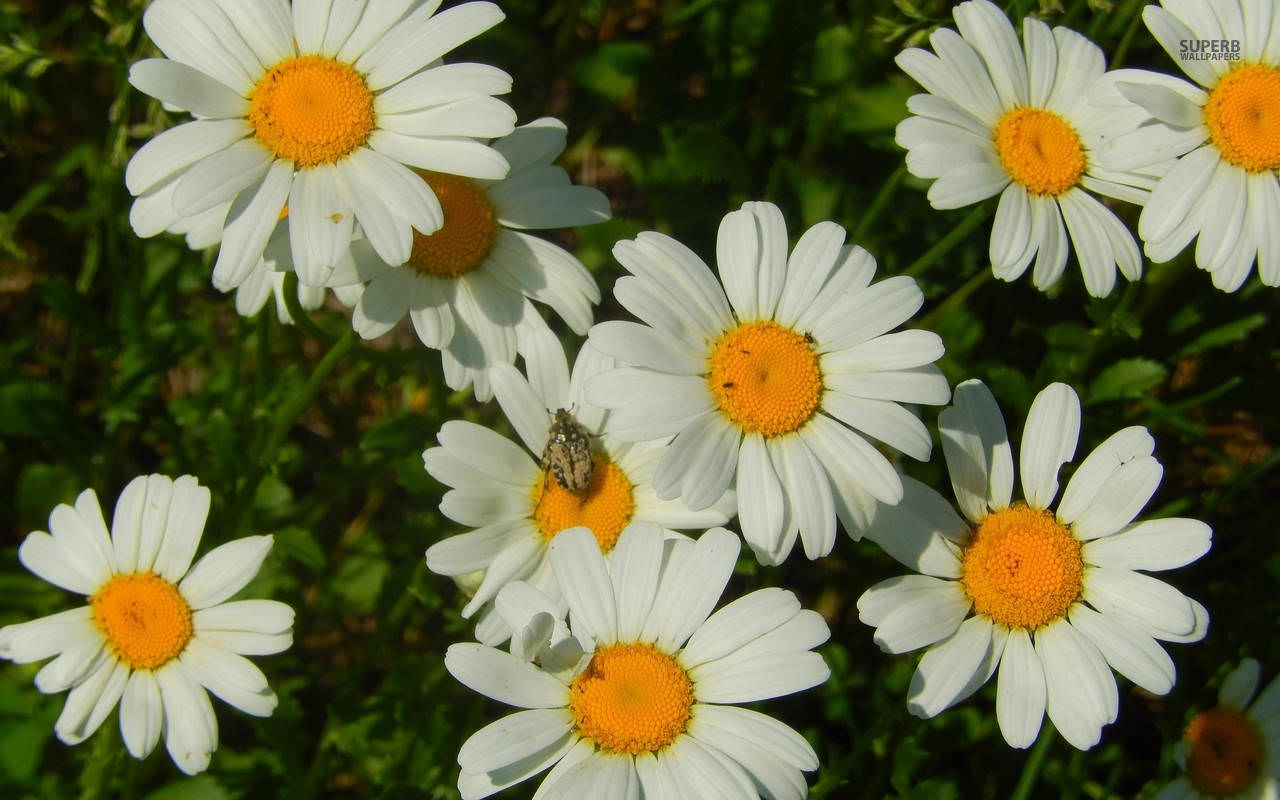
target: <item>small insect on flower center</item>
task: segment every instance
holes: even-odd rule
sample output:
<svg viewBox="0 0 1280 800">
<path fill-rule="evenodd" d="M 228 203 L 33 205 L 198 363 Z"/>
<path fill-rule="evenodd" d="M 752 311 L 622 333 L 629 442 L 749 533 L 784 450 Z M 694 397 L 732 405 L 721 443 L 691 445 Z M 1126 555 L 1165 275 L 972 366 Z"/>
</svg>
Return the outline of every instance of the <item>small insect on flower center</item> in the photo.
<svg viewBox="0 0 1280 800">
<path fill-rule="evenodd" d="M 90 598 L 93 622 L 106 638 L 111 649 L 120 660 L 134 669 L 156 669 L 178 656 L 191 638 L 193 630 L 191 609 L 175 585 L 152 573 L 116 574 Z"/>
<path fill-rule="evenodd" d="M 1007 627 L 1032 630 L 1065 616 L 1081 594 L 1083 567 L 1080 542 L 1049 512 L 1018 504 L 1004 510 L 990 513 L 974 532 L 963 553 L 963 587 L 973 602 L 976 611 Z"/>
<path fill-rule="evenodd" d="M 534 484 L 532 496 L 534 521 L 544 540 L 548 542 L 561 532 L 571 527 L 584 526 L 592 531 L 602 551 L 609 552 L 631 520 L 635 507 L 631 483 L 622 469 L 604 454 L 592 454 L 593 464 L 590 480 L 584 489 L 577 491 L 566 489 L 555 480 L 548 467 Z"/>
<path fill-rule="evenodd" d="M 362 75 L 351 66 L 332 59 L 314 55 L 305 55 L 284 60 L 269 69 L 253 88 L 249 96 L 250 106 L 247 119 L 257 140 L 279 158 L 291 161 L 298 167 L 308 167 L 337 162 L 364 144 L 375 127 L 374 96 L 367 86 Z"/>
<path fill-rule="evenodd" d="M 594 654 L 588 667 L 573 680 L 570 689 L 570 710 L 578 730 L 584 737 L 594 741 L 599 749 L 616 754 L 636 754 L 658 751 L 668 746 L 687 728 L 694 700 L 691 679 L 672 657 L 646 644 L 624 644 L 601 649 Z"/>
<path fill-rule="evenodd" d="M 494 207 L 478 184 L 465 177 L 422 170 L 417 173 L 424 178 L 439 200 L 443 214 L 443 226 L 431 235 L 425 235 L 415 229 L 413 233 L 413 245 L 409 264 L 423 274 L 438 277 L 457 277 L 482 264 L 494 245 L 498 229 Z"/>
<path fill-rule="evenodd" d="M 1234 69 L 1224 76 L 1210 92 L 1203 111 L 1212 142 L 1227 162 L 1250 172 L 1259 172 L 1280 169 L 1280 68 L 1261 64 L 1253 64 Z"/>
<path fill-rule="evenodd" d="M 1262 742 L 1258 729 L 1237 711 L 1223 707 L 1216 707 L 1200 714 L 1191 721 L 1184 734 L 1192 748 L 1187 758 L 1188 778 L 1197 790 L 1207 795 L 1218 796 L 1234 795 L 1245 790 L 1257 779 L 1262 763 Z"/>
<path fill-rule="evenodd" d="M 995 127 L 993 134 L 995 151 L 1002 165 L 1012 179 L 1033 194 L 1055 196 L 1062 194 L 1079 183 L 1086 167 L 1084 148 L 1080 137 L 1065 119 L 1052 111 L 1032 108 L 1015 108 L 1002 116 Z"/>
<path fill-rule="evenodd" d="M 819 409 L 823 385 L 818 356 L 811 338 L 772 321 L 757 321 L 742 324 L 724 334 L 714 346 L 708 360 L 709 369 L 706 379 L 722 413 L 746 432 L 758 432 L 767 437 L 789 434 L 801 428 Z"/>
</svg>

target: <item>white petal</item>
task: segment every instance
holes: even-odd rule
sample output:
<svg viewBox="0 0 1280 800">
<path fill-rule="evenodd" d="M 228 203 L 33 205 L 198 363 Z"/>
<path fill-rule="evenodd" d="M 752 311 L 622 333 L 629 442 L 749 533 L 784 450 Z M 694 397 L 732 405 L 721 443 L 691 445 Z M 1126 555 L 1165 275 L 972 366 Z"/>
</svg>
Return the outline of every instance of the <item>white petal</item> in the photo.
<svg viewBox="0 0 1280 800">
<path fill-rule="evenodd" d="M 593 533 L 588 528 L 579 526 L 558 533 L 548 547 L 548 555 L 570 609 L 574 628 L 583 630 L 594 640 L 603 644 L 611 644 L 616 640 L 618 627 L 616 602 L 613 585 L 602 553 Z"/>
<path fill-rule="evenodd" d="M 1078 439 L 1081 416 L 1079 398 L 1071 387 L 1062 383 L 1053 383 L 1037 394 L 1029 410 L 1020 447 L 1019 463 L 1024 497 L 1032 508 L 1045 509 L 1052 504 L 1058 489 L 1057 475 L 1061 465 L 1073 457 Z"/>
<path fill-rule="evenodd" d="M 289 227 L 277 224 L 288 197 L 294 171 L 290 163 L 277 159 L 261 178 L 236 195 L 226 214 L 218 257 L 213 270 L 212 281 L 215 288 L 224 291 L 240 286 L 263 258 L 274 233 L 278 230 L 284 232 Z"/>
<path fill-rule="evenodd" d="M 786 496 L 791 515 L 799 529 L 806 557 L 812 560 L 828 555 L 834 546 L 836 535 L 836 517 L 831 487 L 821 463 L 804 441 L 815 437 L 802 434 L 776 438 L 767 442 Z"/>
<path fill-rule="evenodd" d="M 172 200 L 174 211 L 183 216 L 193 215 L 233 199 L 244 189 L 258 182 L 274 161 L 272 154 L 254 139 L 245 137 L 197 162 L 178 178 Z"/>
<path fill-rule="evenodd" d="M 503 769 L 558 743 L 571 728 L 572 722 L 569 712 L 563 708 L 525 710 L 509 715 L 491 723 L 470 736 L 458 752 L 458 763 L 465 772 L 491 772 Z"/>
<path fill-rule="evenodd" d="M 986 516 L 988 509 L 999 510 L 1007 507 L 1011 497 L 1013 478 L 1012 454 L 1003 418 L 992 394 L 981 381 L 971 379 L 958 385 L 953 396 L 953 405 L 939 414 L 939 426 L 945 459 L 958 505 L 970 521 L 979 522 Z"/>
<path fill-rule="evenodd" d="M 728 299 L 742 319 L 771 318 L 785 279 L 787 238 L 785 224 L 780 210 L 773 203 L 747 202 L 740 210 L 729 213 L 722 219 L 717 237 L 717 263 Z"/>
<path fill-rule="evenodd" d="M 101 661 L 97 668 L 69 693 L 62 712 L 55 723 L 54 730 L 60 741 L 70 745 L 78 744 L 94 733 L 116 705 L 124 690 L 130 671 L 129 667 L 111 658 Z"/>
<path fill-rule="evenodd" d="M 424 138 L 378 129 L 369 136 L 368 145 L 374 151 L 409 166 L 484 180 L 501 180 L 507 176 L 509 168 L 507 162 L 498 152 L 487 145 L 472 139 L 461 137 L 436 137 Z"/>
<path fill-rule="evenodd" d="M 696 630 L 679 656 L 680 664 L 688 669 L 724 656 L 781 625 L 796 615 L 801 609 L 800 603 L 790 591 L 778 588 L 756 590 L 735 600 L 716 611 Z"/>
<path fill-rule="evenodd" d="M 610 566 L 616 600 L 618 637 L 620 641 L 632 641 L 639 637 L 655 601 L 663 565 L 663 533 L 657 525 L 636 521 L 623 532 L 611 553 Z"/>
<path fill-rule="evenodd" d="M 91 623 L 91 606 L 82 606 L 23 623 L 8 625 L 0 629 L 0 657 L 19 663 L 28 663 L 41 660 L 60 653 L 82 640 L 97 639 L 99 635 Z"/>
<path fill-rule="evenodd" d="M 1148 502 L 1158 486 L 1164 471 L 1159 462 L 1149 456 L 1140 456 L 1117 468 L 1094 496 L 1092 502 L 1072 523 L 1073 534 L 1078 538 L 1085 541 L 1113 534 L 1130 523 Z"/>
<path fill-rule="evenodd" d="M 209 644 L 196 637 L 188 645 L 179 659 L 190 677 L 227 703 L 244 712 L 259 717 L 270 716 L 277 704 L 276 696 L 268 686 L 267 679 L 258 668 L 245 658 L 220 647 Z"/>
<path fill-rule="evenodd" d="M 926 719 L 934 716 L 970 694 L 986 682 L 998 662 L 1000 652 L 993 649 L 994 630 L 991 621 L 984 617 L 974 616 L 963 622 L 951 637 L 929 649 L 922 658 L 912 679 L 908 697 L 908 710 L 915 716 Z"/>
<path fill-rule="evenodd" d="M 174 661 L 165 667 L 155 672 L 164 708 L 164 731 L 166 748 L 177 766 L 186 774 L 196 774 L 207 769 L 213 751 L 217 745 L 217 725 L 207 693 L 191 680 L 179 661 Z"/>
<path fill-rule="evenodd" d="M 1074 628 L 1089 639 L 1114 669 L 1142 688 L 1156 695 L 1167 694 L 1173 686 L 1176 675 L 1174 664 L 1167 654 L 1152 638 L 1121 620 L 1098 613 L 1077 602 L 1071 608 L 1069 619 Z"/>
<path fill-rule="evenodd" d="M 930 457 L 932 449 L 932 438 L 924 424 L 917 416 L 895 402 L 854 397 L 840 392 L 830 391 L 822 397 L 823 410 L 859 432 L 872 437 L 918 460 L 927 461 Z"/>
<path fill-rule="evenodd" d="M 185 474 L 174 480 L 169 509 L 165 524 L 165 531 L 152 567 L 166 581 L 177 582 L 186 574 L 199 543 L 207 518 L 211 497 L 209 489 L 199 485 L 196 478 Z"/>
<path fill-rule="evenodd" d="M 643 628 L 641 639 L 666 652 L 672 652 L 683 645 L 711 614 L 731 575 L 740 549 L 740 538 L 723 528 L 712 528 L 704 533 L 693 545 L 683 551 L 679 560 L 672 560 L 664 570 L 655 601 Z"/>
<path fill-rule="evenodd" d="M 1143 574 L 1127 570 L 1096 567 L 1086 571 L 1083 599 L 1105 614 L 1120 609 L 1126 615 L 1138 620 L 1145 629 L 1163 630 L 1176 634 L 1187 634 L 1196 627 L 1195 615 L 1188 597 L 1162 581 Z"/>
<path fill-rule="evenodd" d="M 439 7 L 438 3 L 429 3 L 413 12 L 369 47 L 355 62 L 355 68 L 364 73 L 370 90 L 378 91 L 400 81 L 448 53 L 461 44 L 471 39 L 500 22 L 505 16 L 496 5 L 488 2 L 468 2 L 432 16 L 434 9 Z"/>
<path fill-rule="evenodd" d="M 886 653 L 904 653 L 924 647 L 952 636 L 960 627 L 972 605 L 958 581 L 937 581 L 929 584 L 913 585 L 911 591 L 897 591 L 885 581 L 870 590 L 859 599 L 859 611 L 864 623 L 870 615 L 877 619 L 874 641 Z M 892 592 L 896 605 L 885 613 L 880 613 L 881 600 L 886 599 L 877 595 L 883 592 Z M 868 612 L 863 613 L 864 605 Z"/>
<path fill-rule="evenodd" d="M 280 634 L 290 631 L 295 616 L 292 608 L 284 603 L 272 600 L 244 600 L 224 603 L 193 612 L 193 626 L 197 634 L 216 631 Z"/>
<path fill-rule="evenodd" d="M 739 500 L 739 520 L 743 536 L 758 558 L 777 558 L 777 564 L 787 553 L 777 553 L 786 507 L 782 487 L 774 467 L 770 460 L 763 438 L 759 433 L 749 433 L 744 437 L 739 452 L 736 476 L 736 489 Z"/>
<path fill-rule="evenodd" d="M 163 725 L 163 707 L 159 686 L 151 670 L 136 670 L 131 673 L 124 689 L 120 707 L 120 726 L 122 737 L 130 754 L 139 759 L 144 758 L 152 751 L 159 740 Z"/>
<path fill-rule="evenodd" d="M 1145 427 L 1131 426 L 1113 434 L 1096 447 L 1077 467 L 1063 494 L 1056 513 L 1059 521 L 1069 525 L 1094 504 L 1098 493 L 1111 482 L 1115 472 L 1125 464 L 1137 458 L 1150 456 L 1154 449 L 1154 441 Z"/>
<path fill-rule="evenodd" d="M 199 610 L 221 603 L 241 589 L 256 575 L 273 544 L 273 536 L 267 535 L 244 537 L 219 546 L 202 557 L 192 568 L 178 586 L 180 592 L 194 610 Z"/>
<path fill-rule="evenodd" d="M 1087 542 L 1081 552 L 1087 563 L 1113 568 L 1152 571 L 1165 570 L 1183 566 L 1199 558 L 1210 549 L 1212 532 L 1208 525 L 1198 520 L 1182 518 L 1164 518 L 1139 522 L 1117 534 Z"/>
<path fill-rule="evenodd" d="M 969 536 L 970 527 L 943 497 L 931 488 L 909 477 L 903 476 L 903 499 L 896 505 L 878 504 L 866 535 L 878 544 L 891 556 L 917 572 L 943 578 L 958 578 L 962 575 L 957 546 Z"/>
<path fill-rule="evenodd" d="M 1011 747 L 1026 748 L 1036 740 L 1041 727 L 1046 705 L 1046 684 L 1044 670 L 1025 630 L 1013 629 L 1009 634 L 1001 659 L 997 681 L 997 717 L 1003 737 Z"/>
<path fill-rule="evenodd" d="M 1047 712 L 1055 727 L 1072 746 L 1082 750 L 1089 749 L 1099 741 L 1102 726 L 1114 721 L 1118 704 L 1116 684 L 1103 657 L 1092 644 L 1063 619 L 1037 630 L 1035 640 L 1036 652 L 1044 669 L 1047 689 Z"/>
<path fill-rule="evenodd" d="M 215 119 L 243 117 L 248 109 L 248 101 L 232 89 L 194 68 L 168 59 L 152 58 L 135 62 L 130 66 L 128 80 L 135 88 L 170 105 L 190 112 L 198 117 Z"/>
<path fill-rule="evenodd" d="M 553 709 L 568 706 L 569 688 L 530 662 L 519 659 L 509 653 L 474 643 L 459 643 L 448 646 L 444 659 L 446 668 L 459 682 L 479 693 L 496 700 L 521 708 Z"/>
<path fill-rule="evenodd" d="M 135 153 L 126 167 L 125 180 L 131 194 L 138 195 L 156 188 L 163 182 L 204 158 L 227 147 L 250 133 L 248 125 L 241 119 L 222 120 L 198 120 L 171 128 L 152 138 Z"/>
</svg>

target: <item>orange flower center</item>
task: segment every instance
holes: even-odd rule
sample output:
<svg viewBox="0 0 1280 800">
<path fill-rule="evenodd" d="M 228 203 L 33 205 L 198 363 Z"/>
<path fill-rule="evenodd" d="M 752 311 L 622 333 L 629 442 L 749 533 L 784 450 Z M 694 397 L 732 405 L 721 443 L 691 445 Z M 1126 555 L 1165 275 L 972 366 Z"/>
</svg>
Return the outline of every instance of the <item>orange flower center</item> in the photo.
<svg viewBox="0 0 1280 800">
<path fill-rule="evenodd" d="M 1062 194 L 1079 183 L 1086 166 L 1084 147 L 1079 136 L 1065 119 L 1052 111 L 1032 108 L 1016 108 L 1002 115 L 994 130 L 994 147 L 1000 162 L 1012 179 L 1033 194 L 1055 196 Z"/>
<path fill-rule="evenodd" d="M 116 656 L 133 669 L 157 669 L 179 655 L 193 635 L 191 610 L 175 585 L 152 573 L 116 574 L 90 598 L 93 622 L 104 635 Z"/>
<path fill-rule="evenodd" d="M 291 161 L 298 167 L 310 167 L 339 161 L 365 143 L 375 126 L 374 95 L 368 88 L 362 75 L 349 65 L 321 56 L 307 55 L 286 59 L 268 70 L 250 92 L 248 120 L 256 139 L 279 158 Z"/>
<path fill-rule="evenodd" d="M 1191 751 L 1187 759 L 1188 778 L 1198 791 L 1209 795 L 1233 795 L 1246 789 L 1258 776 L 1261 767 L 1262 745 L 1258 730 L 1237 711 L 1222 707 L 1216 707 L 1197 715 L 1188 726 L 1185 735 L 1191 746 Z"/>
<path fill-rule="evenodd" d="M 1083 567 L 1080 542 L 1048 512 L 1020 504 L 989 514 L 974 532 L 963 553 L 963 588 L 973 601 L 976 612 L 1008 627 L 1032 630 L 1064 616 L 1081 594 Z"/>
<path fill-rule="evenodd" d="M 610 551 L 631 519 L 635 509 L 631 483 L 622 469 L 603 454 L 593 454 L 594 467 L 590 481 L 584 490 L 574 492 L 561 487 L 549 471 L 542 473 L 532 491 L 533 518 L 544 540 L 548 542 L 561 532 L 571 527 L 587 526 L 593 533 L 603 553 Z"/>
<path fill-rule="evenodd" d="M 499 226 L 497 222 L 494 208 L 479 185 L 465 177 L 423 170 L 417 171 L 433 190 L 441 204 L 444 222 L 440 230 L 425 236 L 414 228 L 412 252 L 408 263 L 423 274 L 440 277 L 456 277 L 469 271 L 483 263 L 493 246 Z"/>
<path fill-rule="evenodd" d="M 578 731 L 605 752 L 635 754 L 658 751 L 668 746 L 686 729 L 694 700 L 691 679 L 672 657 L 646 644 L 625 644 L 604 648 L 596 652 L 587 668 L 574 679 L 570 688 L 570 709 Z"/>
<path fill-rule="evenodd" d="M 1250 172 L 1259 172 L 1280 169 L 1280 69 L 1261 63 L 1236 68 L 1223 77 L 1211 91 L 1203 112 L 1212 142 L 1226 161 Z"/>
<path fill-rule="evenodd" d="M 758 321 L 742 324 L 724 334 L 714 346 L 708 359 L 709 369 L 706 379 L 722 413 L 746 432 L 759 432 L 768 438 L 788 434 L 800 429 L 818 410 L 823 389 L 823 382 L 818 359 L 809 337 L 771 321 Z"/>
</svg>

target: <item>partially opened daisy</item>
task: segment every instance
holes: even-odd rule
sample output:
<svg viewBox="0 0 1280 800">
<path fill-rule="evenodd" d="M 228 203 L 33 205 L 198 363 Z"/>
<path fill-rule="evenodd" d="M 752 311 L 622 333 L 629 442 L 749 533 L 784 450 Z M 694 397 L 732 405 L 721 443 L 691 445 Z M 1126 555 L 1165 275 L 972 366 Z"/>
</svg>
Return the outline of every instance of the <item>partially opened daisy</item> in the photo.
<svg viewBox="0 0 1280 800">
<path fill-rule="evenodd" d="M 1093 746 L 1118 712 L 1118 694 L 1111 668 L 1152 693 L 1166 694 L 1175 682 L 1175 666 L 1156 640 L 1192 643 L 1204 637 L 1209 617 L 1201 604 L 1144 572 L 1172 569 L 1198 559 L 1210 547 L 1211 529 L 1200 521 L 1178 517 L 1134 522 L 1159 485 L 1163 468 L 1151 455 L 1155 443 L 1144 427 L 1128 427 L 1108 438 L 1078 465 L 1054 511 L 1059 469 L 1074 456 L 1081 424 L 1078 395 L 1066 384 L 1053 383 L 1035 396 L 1019 446 L 1023 500 L 1012 501 L 1014 474 L 1012 451 L 1001 413 L 986 385 L 972 379 L 955 387 L 954 404 L 940 415 L 939 425 L 951 482 L 962 518 L 938 492 L 904 477 L 905 497 L 897 507 L 880 506 L 868 534 L 898 560 L 923 574 L 893 578 L 873 586 L 857 601 L 861 621 L 876 627 L 875 641 L 885 652 L 900 653 L 928 646 L 910 685 L 910 712 L 926 719 L 969 696 L 998 671 L 996 714 L 1002 734 L 1012 747 L 1026 747 L 1036 739 L 1045 713 L 1067 742 L 1083 750 Z"/>
<path fill-rule="evenodd" d="M 205 770 L 217 745 L 217 723 L 206 690 L 252 716 L 270 716 L 277 702 L 262 672 L 243 656 L 278 653 L 292 645 L 293 610 L 287 605 L 271 600 L 226 601 L 254 577 L 273 544 L 270 536 L 245 537 L 217 547 L 191 566 L 209 509 L 210 493 L 191 476 L 150 475 L 133 479 L 119 495 L 109 535 L 95 492 L 81 492 L 74 506 L 58 505 L 49 516 L 49 532 L 31 532 L 19 548 L 19 559 L 31 572 L 54 585 L 88 597 L 88 605 L 29 622 L 0 627 L 0 656 L 23 664 L 56 656 L 35 675 L 36 688 L 47 694 L 70 690 L 54 729 L 60 741 L 74 745 L 89 737 L 119 703 L 120 730 L 127 749 L 136 759 L 148 756 L 162 735 L 173 762 L 188 775 Z"/>
<path fill-rule="evenodd" d="M 465 3 L 437 14 L 441 0 L 321 3 L 274 0 L 154 0 L 142 18 L 148 35 L 168 58 L 142 60 L 131 66 L 129 80 L 136 88 L 197 119 L 156 136 L 136 153 L 126 169 L 126 185 L 137 198 L 129 217 L 137 234 L 147 237 L 182 225 L 182 219 L 225 207 L 213 284 L 224 291 L 239 285 L 257 263 L 283 209 L 288 206 L 293 261 L 304 284 L 321 286 L 348 245 L 357 220 L 374 248 L 396 264 L 409 256 L 413 230 L 430 233 L 443 224 L 440 201 L 409 167 L 493 180 L 507 175 L 507 161 L 481 140 L 511 132 L 515 119 L 510 107 L 491 96 L 509 91 L 512 79 L 499 69 L 477 64 L 439 64 L 441 56 L 502 20 L 503 13 L 490 2 Z"/>
<path fill-rule="evenodd" d="M 1195 264 L 1211 273 L 1214 285 L 1228 292 L 1239 289 L 1257 262 L 1260 279 L 1271 287 L 1280 283 L 1280 3 L 1243 0 L 1183 0 L 1145 6 L 1143 18 L 1152 35 L 1197 85 L 1163 74 L 1134 69 L 1116 71 L 1117 87 L 1162 123 L 1118 138 L 1102 151 L 1107 164 L 1122 169 L 1140 168 L 1160 158 L 1182 156 L 1153 189 L 1139 220 L 1138 231 L 1153 262 L 1170 261 L 1196 237 Z M 1226 52 L 1199 52 L 1201 40 Z"/>
<path fill-rule="evenodd" d="M 927 196 L 936 209 L 960 208 L 1000 194 L 988 251 L 996 277 L 1012 282 L 1034 262 L 1032 281 L 1042 291 L 1061 279 L 1071 245 L 1079 262 L 1088 293 L 1105 297 L 1114 287 L 1116 267 L 1131 281 L 1141 276 L 1141 257 L 1131 232 L 1094 194 L 1141 204 L 1155 181 L 1151 174 L 1103 168 L 1093 152 L 1110 137 L 1136 128 L 1147 115 L 1128 103 L 1104 107 L 1090 105 L 1089 93 L 1105 72 L 1103 52 L 1087 38 L 1063 26 L 1052 29 L 1030 16 L 1024 19 L 1022 45 L 1005 13 L 987 0 L 969 0 L 952 9 L 959 32 L 940 27 L 929 36 L 934 52 L 911 47 L 898 55 L 896 63 L 930 93 L 910 97 L 907 107 L 913 114 L 897 126 L 896 141 L 908 151 L 906 162 L 911 174 L 935 180 Z"/>
<path fill-rule="evenodd" d="M 943 404 L 949 397 L 948 383 L 933 362 L 944 353 L 940 337 L 928 331 L 888 332 L 912 317 L 924 300 L 912 278 L 898 275 L 871 285 L 876 261 L 861 247 L 844 245 L 845 229 L 829 221 L 806 230 L 788 257 L 786 227 L 780 210 L 771 203 L 751 202 L 722 219 L 717 242 L 717 259 L 722 285 L 698 256 L 667 235 L 649 231 L 613 247 L 614 256 L 631 274 L 618 280 L 613 292 L 620 303 L 646 324 L 611 320 L 591 328 L 590 343 L 624 364 L 589 381 L 587 400 L 612 410 L 607 430 L 619 440 L 641 441 L 677 436 L 657 469 L 654 485 L 660 498 L 681 498 L 694 509 L 709 506 L 730 486 L 736 486 L 743 535 L 762 564 L 777 564 L 789 556 L 798 534 L 810 559 L 827 555 L 835 542 L 837 516 L 852 533 L 863 525 L 875 500 L 896 503 L 903 491 L 896 470 L 863 434 L 923 461 L 931 454 L 931 439 L 922 422 L 901 403 Z"/>
<path fill-rule="evenodd" d="M 1241 800 L 1269 800 L 1280 795 L 1280 679 L 1274 679 L 1255 700 L 1260 674 L 1259 663 L 1253 659 L 1245 659 L 1225 679 L 1218 693 L 1218 705 L 1195 716 L 1187 726 L 1183 739 L 1175 749 L 1175 758 L 1187 774 L 1162 789 L 1153 800 L 1189 800 L 1217 798 L 1237 798 Z"/>
<path fill-rule="evenodd" d="M 612 559 L 606 562 L 589 530 L 579 528 L 566 532 L 551 545 L 551 562 L 567 592 L 571 637 L 550 600 L 524 584 L 512 584 L 498 600 L 518 634 L 511 653 L 476 644 L 452 644 L 445 655 L 446 667 L 459 681 L 481 694 L 523 709 L 480 730 L 459 751 L 459 789 L 464 800 L 485 797 L 551 768 L 535 796 L 562 799 L 666 797 L 735 800 L 762 797 L 783 800 L 808 796 L 803 773 L 819 765 L 810 744 L 791 728 L 761 713 L 732 705 L 783 696 L 821 684 L 830 676 L 822 657 L 811 649 L 826 641 L 830 631 L 819 613 L 803 609 L 791 591 L 775 588 L 754 591 L 712 612 L 732 572 L 740 546 L 738 537 L 721 528 L 709 530 L 696 542 L 665 540 L 655 525 L 634 525 L 620 538 Z"/>
<path fill-rule="evenodd" d="M 412 249 L 398 260 L 385 260 L 375 248 L 358 244 L 352 247 L 353 269 L 337 269 L 328 284 L 367 283 L 353 314 L 353 326 L 365 339 L 383 335 L 407 315 L 424 345 L 441 350 L 447 385 L 457 390 L 473 384 L 477 399 L 489 399 L 485 370 L 496 364 L 512 364 L 517 350 L 517 325 L 531 299 L 549 305 L 577 334 L 584 334 L 592 322 L 592 306 L 600 300 L 599 288 L 585 267 L 568 251 L 525 230 L 573 227 L 609 220 L 609 200 L 595 188 L 572 185 L 565 170 L 553 163 L 566 146 L 566 127 L 555 118 L 541 118 L 492 143 L 512 167 L 505 180 L 485 180 L 427 171 L 419 173 L 442 203 L 443 227 L 428 236 L 415 231 Z"/>
<path fill-rule="evenodd" d="M 658 498 L 652 484 L 658 464 L 667 449 L 666 442 L 623 443 L 604 433 L 605 411 L 584 401 L 582 390 L 583 381 L 614 364 L 587 344 L 580 350 L 571 377 L 560 343 L 549 333 L 527 354 L 528 380 L 509 364 L 495 367 L 491 373 L 496 398 L 525 448 L 488 428 L 465 421 L 447 421 L 438 434 L 439 445 L 424 452 L 425 469 L 449 488 L 439 507 L 447 517 L 474 530 L 442 540 L 426 551 L 427 566 L 436 573 L 457 577 L 483 569 L 485 575 L 462 612 L 465 618 L 481 612 L 476 634 L 481 643 L 498 644 L 511 634 L 492 606 L 499 589 L 513 580 L 525 580 L 557 600 L 562 594 L 547 558 L 547 547 L 566 529 L 583 526 L 593 531 L 603 552 L 610 553 L 627 526 L 643 521 L 659 524 L 672 537 L 678 529 L 700 530 L 728 521 L 734 511 L 734 495 L 727 491 L 706 509 L 691 511 L 683 502 Z M 566 411 L 585 434 L 592 467 L 587 485 L 577 489 L 564 487 L 542 459 L 559 411 Z"/>
</svg>

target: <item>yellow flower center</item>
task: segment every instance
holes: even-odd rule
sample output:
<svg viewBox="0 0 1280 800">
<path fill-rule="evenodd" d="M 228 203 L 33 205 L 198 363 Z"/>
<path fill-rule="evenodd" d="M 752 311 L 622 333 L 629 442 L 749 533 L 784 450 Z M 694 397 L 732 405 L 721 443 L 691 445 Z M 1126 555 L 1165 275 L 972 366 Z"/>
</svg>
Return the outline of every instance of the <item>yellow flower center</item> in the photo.
<svg viewBox="0 0 1280 800">
<path fill-rule="evenodd" d="M 709 359 L 708 386 L 718 402 L 720 411 L 743 430 L 771 437 L 792 433 L 802 427 L 819 408 L 823 384 L 818 358 L 812 346 L 811 338 L 771 321 L 757 321 L 742 324 L 724 334 L 712 349 Z"/>
<path fill-rule="evenodd" d="M 178 656 L 191 638 L 193 631 L 191 610 L 175 585 L 152 573 L 115 575 L 90 598 L 93 622 L 104 635 L 116 656 L 133 669 L 156 669 Z"/>
<path fill-rule="evenodd" d="M 1052 111 L 1033 108 L 1016 108 L 1002 115 L 994 130 L 994 146 L 1000 162 L 1012 179 L 1033 194 L 1055 196 L 1062 194 L 1079 183 L 1086 166 L 1084 147 L 1079 136 L 1067 121 Z"/>
<path fill-rule="evenodd" d="M 588 667 L 573 680 L 570 689 L 570 709 L 579 732 L 606 752 L 635 754 L 657 751 L 669 746 L 688 724 L 693 703 L 692 683 L 687 674 L 671 657 L 646 644 L 623 644 L 601 649 L 595 653 Z"/>
<path fill-rule="evenodd" d="M 498 229 L 494 208 L 479 185 L 465 177 L 419 169 L 420 174 L 435 193 L 442 207 L 444 224 L 440 229 L 427 236 L 414 229 L 412 251 L 409 264 L 423 274 L 441 277 L 456 277 L 480 265 L 492 249 Z"/>
<path fill-rule="evenodd" d="M 374 95 L 368 88 L 362 75 L 349 65 L 321 56 L 307 55 L 286 59 L 268 70 L 251 91 L 248 121 L 257 140 L 280 158 L 291 161 L 298 167 L 311 167 L 338 161 L 365 143 L 375 126 Z"/>
<path fill-rule="evenodd" d="M 1280 169 L 1280 69 L 1269 65 L 1254 64 L 1234 69 L 1222 78 L 1210 93 L 1203 112 L 1212 142 L 1227 162 L 1251 172 L 1259 172 Z"/>
<path fill-rule="evenodd" d="M 1222 707 L 1215 707 L 1195 717 L 1187 727 L 1185 735 L 1191 746 L 1191 751 L 1187 759 L 1188 779 L 1202 793 L 1214 796 L 1234 795 L 1246 789 L 1258 776 L 1261 764 L 1262 748 L 1260 735 L 1255 726 L 1234 710 Z"/>
<path fill-rule="evenodd" d="M 629 522 L 635 509 L 631 483 L 622 469 L 603 454 L 594 454 L 594 467 L 590 481 L 586 488 L 576 492 L 565 489 L 558 484 L 548 469 L 533 486 L 533 518 L 544 540 L 549 542 L 559 533 L 574 526 L 586 526 L 592 531 L 603 553 L 610 551 Z"/>
<path fill-rule="evenodd" d="M 1052 513 L 1020 504 L 988 515 L 975 531 L 963 554 L 963 587 L 974 603 L 975 611 L 1006 627 L 1032 630 L 1064 616 L 1081 594 L 1083 566 L 1080 543 L 1065 526 L 1057 522 Z"/>
</svg>

